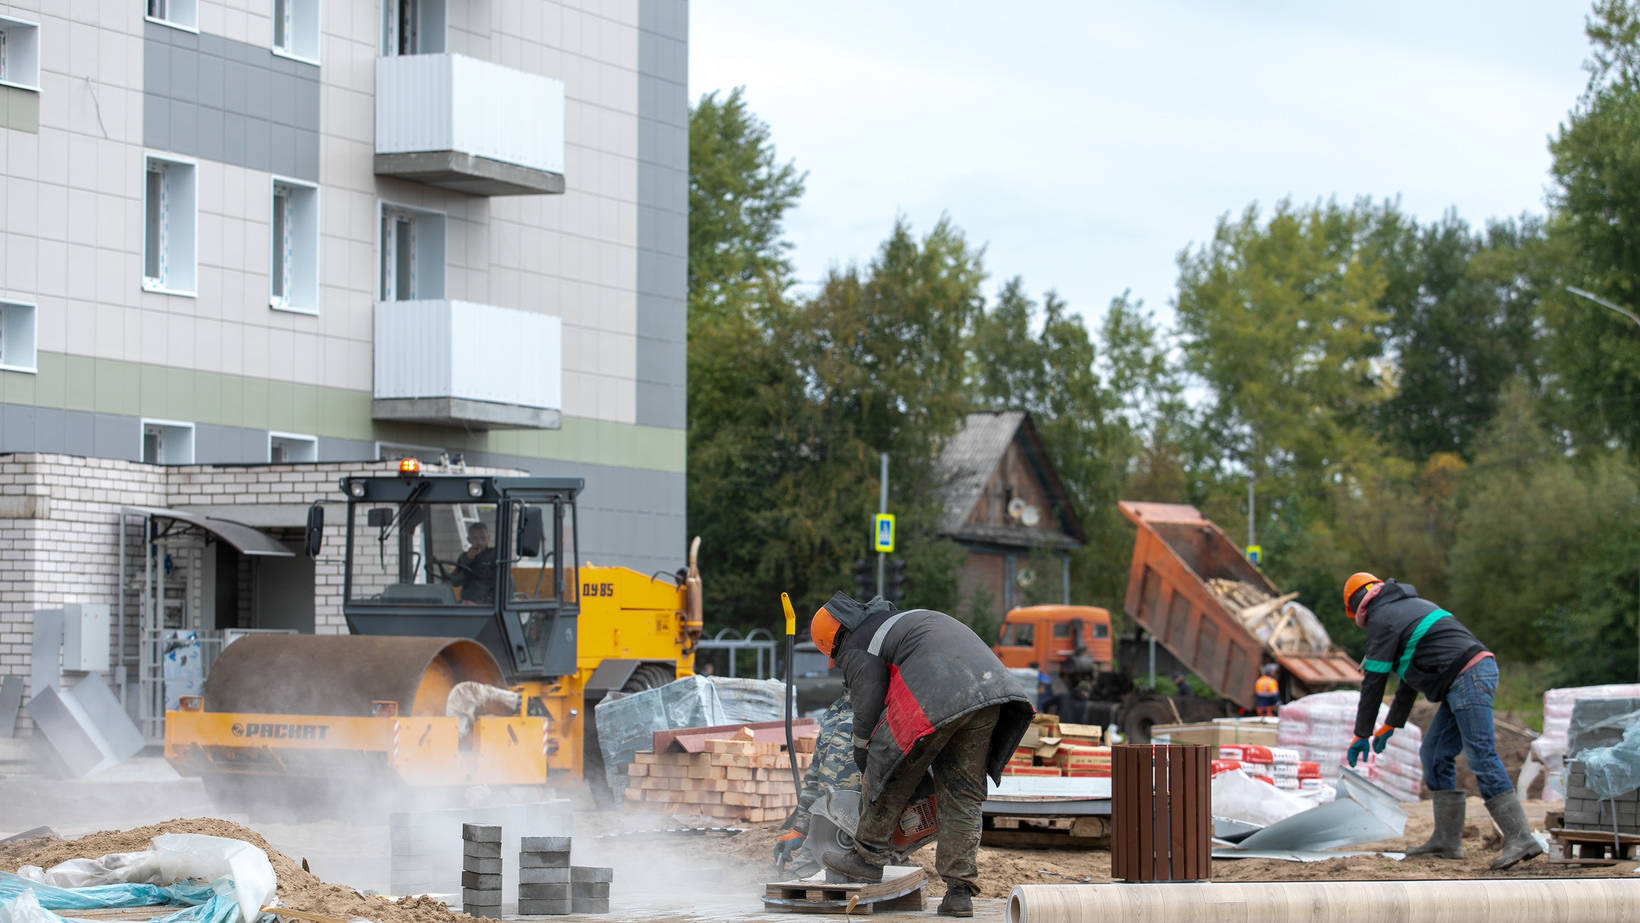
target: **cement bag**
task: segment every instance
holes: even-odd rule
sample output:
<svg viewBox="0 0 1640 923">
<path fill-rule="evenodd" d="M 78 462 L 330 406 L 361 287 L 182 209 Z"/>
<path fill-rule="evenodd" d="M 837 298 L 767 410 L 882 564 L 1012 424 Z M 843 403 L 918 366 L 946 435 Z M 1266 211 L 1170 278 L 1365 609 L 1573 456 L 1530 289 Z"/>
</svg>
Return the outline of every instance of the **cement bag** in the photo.
<svg viewBox="0 0 1640 923">
<path fill-rule="evenodd" d="M 252 923 L 261 915 L 260 908 L 272 900 L 278 882 L 264 851 L 241 840 L 197 834 L 164 834 L 154 837 L 148 851 L 110 854 L 96 859 L 71 859 L 45 870 L 30 865 L 19 870 L 19 877 L 54 890 L 67 889 L 87 900 L 101 900 L 104 891 L 114 899 L 120 899 L 128 893 L 116 889 L 130 885 L 154 885 L 169 886 L 192 881 L 212 882 L 215 889 L 233 902 L 229 905 L 243 923 Z M 48 891 L 40 895 L 43 906 L 52 909 L 134 905 L 119 903 L 54 903 Z"/>
<path fill-rule="evenodd" d="M 1347 749 L 1354 736 L 1354 724 L 1360 694 L 1352 689 L 1311 695 L 1287 703 L 1280 709 L 1277 732 L 1278 746 L 1300 750 L 1303 760 L 1318 763 L 1324 782 L 1336 784 L 1340 769 L 1347 764 Z M 1370 754 L 1361 774 L 1403 802 L 1418 801 L 1422 789 L 1422 770 L 1419 752 L 1423 732 L 1413 724 L 1395 731 L 1383 754 Z M 1380 703 L 1375 728 L 1382 725 L 1388 714 L 1388 706 Z"/>
</svg>

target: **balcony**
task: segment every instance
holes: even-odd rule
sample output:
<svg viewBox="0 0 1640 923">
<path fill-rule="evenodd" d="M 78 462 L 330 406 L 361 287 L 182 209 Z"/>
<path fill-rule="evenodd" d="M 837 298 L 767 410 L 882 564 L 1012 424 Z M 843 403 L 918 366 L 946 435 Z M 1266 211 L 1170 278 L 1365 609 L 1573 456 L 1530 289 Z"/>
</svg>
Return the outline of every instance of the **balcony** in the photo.
<svg viewBox="0 0 1640 923">
<path fill-rule="evenodd" d="M 373 418 L 383 420 L 484 429 L 554 429 L 559 427 L 562 389 L 561 322 L 556 316 L 453 300 L 377 301 L 375 315 Z"/>
<path fill-rule="evenodd" d="M 442 53 L 379 57 L 376 64 L 375 137 L 374 173 L 395 176 L 479 196 L 557 194 L 564 192 L 565 87 L 560 81 L 457 54 Z"/>
</svg>

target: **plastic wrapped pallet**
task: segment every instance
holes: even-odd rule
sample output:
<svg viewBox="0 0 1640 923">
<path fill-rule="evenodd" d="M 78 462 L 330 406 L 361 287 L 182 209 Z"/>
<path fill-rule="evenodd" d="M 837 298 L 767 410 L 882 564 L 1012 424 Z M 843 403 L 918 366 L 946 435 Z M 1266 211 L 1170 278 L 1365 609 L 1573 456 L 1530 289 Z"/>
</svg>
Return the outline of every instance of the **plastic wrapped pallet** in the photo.
<svg viewBox="0 0 1640 923">
<path fill-rule="evenodd" d="M 1565 759 L 1571 754 L 1567 754 L 1570 725 L 1576 703 L 1582 699 L 1640 698 L 1640 684 L 1610 684 L 1594 686 L 1558 688 L 1547 690 L 1544 695 L 1543 733 L 1531 744 L 1531 755 L 1542 765 L 1547 777 L 1543 792 L 1543 800 L 1559 800 L 1564 792 L 1563 776 Z"/>
<path fill-rule="evenodd" d="M 608 784 L 618 795 L 626 785 L 626 769 L 637 751 L 651 749 L 654 731 L 768 721 L 781 718 L 784 683 L 777 680 L 730 680 L 696 675 L 685 677 L 661 687 L 628 694 L 611 693 L 595 706 L 594 715 Z"/>
<path fill-rule="evenodd" d="M 1354 736 L 1354 723 L 1359 701 L 1358 691 L 1347 690 L 1310 695 L 1290 702 L 1281 708 L 1277 733 L 1278 746 L 1299 750 L 1302 761 L 1318 763 L 1322 780 L 1329 784 L 1336 783 L 1340 768 L 1346 765 L 1347 749 Z M 1422 790 L 1422 772 L 1419 751 L 1423 734 L 1415 724 L 1396 730 L 1383 754 L 1369 754 L 1365 772 L 1367 778 L 1405 802 L 1418 801 Z M 1381 725 L 1387 717 L 1388 705 L 1380 704 L 1375 727 Z"/>
</svg>

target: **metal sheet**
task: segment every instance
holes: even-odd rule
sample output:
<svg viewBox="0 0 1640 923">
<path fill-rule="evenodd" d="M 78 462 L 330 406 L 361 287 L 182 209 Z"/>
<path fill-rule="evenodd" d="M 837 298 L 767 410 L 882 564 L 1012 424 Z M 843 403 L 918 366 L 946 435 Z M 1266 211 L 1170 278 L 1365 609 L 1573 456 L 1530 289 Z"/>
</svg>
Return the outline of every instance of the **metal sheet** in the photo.
<svg viewBox="0 0 1640 923">
<path fill-rule="evenodd" d="M 69 699 L 52 686 L 34 692 L 28 703 L 28 710 L 38 732 L 44 738 L 60 769 L 68 776 L 78 778 L 115 763 L 104 751 L 103 745 Z"/>
<path fill-rule="evenodd" d="M 118 762 L 125 762 L 144 748 L 144 737 L 98 673 L 89 673 L 66 692 L 82 709 L 86 718 L 106 744 L 106 755 Z"/>
<path fill-rule="evenodd" d="M 0 679 L 0 739 L 14 737 L 16 721 L 20 710 L 24 689 L 24 679 L 19 676 L 6 676 Z"/>
<path fill-rule="evenodd" d="M 1353 771 L 1342 768 L 1335 800 L 1284 819 L 1248 836 L 1238 845 L 1248 851 L 1309 852 L 1397 838 L 1404 833 L 1406 817 L 1394 796 L 1375 786 Z"/>
<path fill-rule="evenodd" d="M 1269 850 L 1245 850 L 1237 848 L 1215 847 L 1212 853 L 1212 858 L 1229 860 L 1242 859 L 1271 859 L 1285 861 L 1308 862 L 1316 862 L 1348 857 L 1376 855 L 1398 861 L 1405 857 L 1405 853 L 1395 852 L 1348 851 L 1291 851 Z"/>
<path fill-rule="evenodd" d="M 59 609 L 49 610 L 36 610 L 34 617 L 30 667 L 30 696 L 39 695 L 43 690 L 57 687 L 61 674 L 61 650 L 64 628 L 64 612 Z"/>
<path fill-rule="evenodd" d="M 209 532 L 232 546 L 242 554 L 256 556 L 291 557 L 293 552 L 261 531 L 238 522 L 174 509 L 143 507 L 123 507 L 121 513 L 170 520 Z"/>
</svg>

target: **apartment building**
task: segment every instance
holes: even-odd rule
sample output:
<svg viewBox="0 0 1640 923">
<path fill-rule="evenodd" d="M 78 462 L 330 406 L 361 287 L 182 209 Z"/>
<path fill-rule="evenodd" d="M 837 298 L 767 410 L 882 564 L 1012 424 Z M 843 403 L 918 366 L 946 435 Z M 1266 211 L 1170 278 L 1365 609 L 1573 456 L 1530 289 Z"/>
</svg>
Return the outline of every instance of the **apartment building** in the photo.
<svg viewBox="0 0 1640 923">
<path fill-rule="evenodd" d="M 333 489 L 336 475 L 409 454 L 482 468 L 585 478 L 579 524 L 582 558 L 653 572 L 684 562 L 685 278 L 687 183 L 687 2 L 673 0 L 0 0 L 0 555 L 0 674 L 27 657 L 30 612 L 65 601 L 121 603 L 132 573 L 115 574 L 113 547 L 139 534 L 123 508 L 158 508 L 233 519 L 288 543 L 304 503 Z M 256 565 L 226 559 L 208 587 L 212 538 L 202 534 L 184 605 L 207 610 L 236 581 L 241 597 L 256 597 Z M 325 594 L 322 563 L 312 618 L 301 630 L 343 630 Z"/>
</svg>

